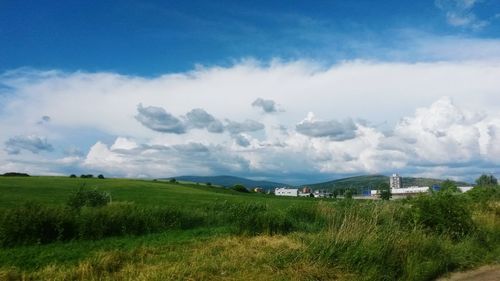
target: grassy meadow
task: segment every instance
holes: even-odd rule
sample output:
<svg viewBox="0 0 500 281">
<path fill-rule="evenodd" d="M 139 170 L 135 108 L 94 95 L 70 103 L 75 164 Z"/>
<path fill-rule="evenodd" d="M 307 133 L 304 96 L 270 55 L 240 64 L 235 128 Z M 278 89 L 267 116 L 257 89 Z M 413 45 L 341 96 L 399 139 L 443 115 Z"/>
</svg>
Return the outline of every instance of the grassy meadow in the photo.
<svg viewBox="0 0 500 281">
<path fill-rule="evenodd" d="M 220 188 L 194 184 L 124 179 L 89 179 L 54 177 L 0 177 L 0 280 L 432 280 L 449 272 L 500 261 L 500 192 L 498 187 L 477 188 L 469 194 L 442 193 L 395 201 L 347 200 L 320 200 L 309 198 L 286 198 L 260 194 L 238 192 Z M 111 203 L 100 207 L 85 206 L 78 208 L 69 207 L 68 201 L 82 185 L 87 190 L 96 190 L 110 195 Z"/>
</svg>

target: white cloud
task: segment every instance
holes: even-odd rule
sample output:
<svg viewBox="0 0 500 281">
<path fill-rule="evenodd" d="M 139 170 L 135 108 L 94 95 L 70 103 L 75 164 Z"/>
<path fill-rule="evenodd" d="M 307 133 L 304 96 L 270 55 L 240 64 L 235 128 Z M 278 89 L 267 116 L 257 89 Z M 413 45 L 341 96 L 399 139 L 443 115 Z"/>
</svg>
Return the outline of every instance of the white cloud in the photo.
<svg viewBox="0 0 500 281">
<path fill-rule="evenodd" d="M 296 125 L 296 131 L 307 136 L 314 137 L 329 137 L 331 140 L 342 141 L 354 138 L 356 136 L 356 132 L 357 128 L 355 124 L 351 119 L 347 119 L 343 121 L 331 120 L 328 121 L 318 120 L 315 119 L 313 113 L 308 113 L 308 117 Z"/>
<path fill-rule="evenodd" d="M 183 174 L 237 173 L 255 175 L 276 175 L 276 179 L 296 175 L 329 175 L 365 173 L 386 173 L 397 170 L 415 174 L 437 174 L 456 177 L 459 171 L 465 177 L 482 169 L 498 169 L 500 138 L 500 63 L 496 60 L 414 63 L 394 63 L 351 61 L 323 68 L 310 62 L 273 62 L 268 65 L 245 61 L 230 67 L 200 68 L 192 72 L 166 75 L 150 79 L 106 73 L 75 73 L 47 72 L 11 73 L 0 77 L 0 83 L 9 85 L 9 94 L 0 110 L 0 144 L 15 136 L 42 135 L 51 140 L 54 153 L 9 155 L 2 148 L 0 154 L 0 172 L 22 167 L 35 167 L 36 163 L 55 162 L 43 172 L 65 173 L 71 169 L 97 171 L 110 175 L 131 176 L 172 176 Z M 261 114 L 251 104 L 259 98 L 278 102 L 287 110 L 277 114 Z M 89 150 L 67 140 L 69 131 L 77 133 L 71 138 L 93 144 Z M 103 139 L 85 133 L 88 127 L 109 136 Z M 41 116 L 50 116 L 50 122 L 45 126 L 36 125 Z M 84 153 L 63 153 L 69 147 L 75 151 L 85 149 Z M 309 112 L 319 117 L 302 120 Z M 139 108 L 139 118 L 137 104 L 149 105 Z M 210 129 L 215 122 L 219 129 Z M 306 130 L 296 124 L 306 124 Z M 386 124 L 381 127 L 372 124 Z"/>
<path fill-rule="evenodd" d="M 458 27 L 463 27 L 470 28 L 476 30 L 482 29 L 490 23 L 488 21 L 479 19 L 473 11 L 474 6 L 481 1 L 475 0 L 436 0 L 435 5 L 445 13 L 448 24 Z"/>
</svg>

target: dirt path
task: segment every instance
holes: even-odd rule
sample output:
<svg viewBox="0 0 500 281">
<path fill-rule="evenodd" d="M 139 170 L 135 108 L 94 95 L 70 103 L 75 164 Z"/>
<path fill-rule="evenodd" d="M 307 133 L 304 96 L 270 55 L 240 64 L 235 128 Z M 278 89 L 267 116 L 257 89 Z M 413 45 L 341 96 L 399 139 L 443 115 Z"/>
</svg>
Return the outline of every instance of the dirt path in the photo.
<svg viewBox="0 0 500 281">
<path fill-rule="evenodd" d="M 449 276 L 438 279 L 437 281 L 476 281 L 474 280 L 483 281 L 500 281 L 500 265 L 492 265 L 488 266 L 484 266 L 474 270 L 464 272 L 460 272 L 454 273 Z"/>
</svg>

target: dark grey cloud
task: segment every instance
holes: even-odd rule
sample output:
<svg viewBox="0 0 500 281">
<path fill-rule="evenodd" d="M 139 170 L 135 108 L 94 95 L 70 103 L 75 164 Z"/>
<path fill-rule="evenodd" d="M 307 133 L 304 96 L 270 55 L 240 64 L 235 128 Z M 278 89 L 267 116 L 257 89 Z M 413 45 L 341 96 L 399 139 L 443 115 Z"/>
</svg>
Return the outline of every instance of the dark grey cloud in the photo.
<svg viewBox="0 0 500 281">
<path fill-rule="evenodd" d="M 252 104 L 253 107 L 260 107 L 264 112 L 269 113 L 277 112 L 278 110 L 275 101 L 271 100 L 266 100 L 261 98 L 257 98 Z"/>
<path fill-rule="evenodd" d="M 46 115 L 44 117 L 43 115 L 37 123 L 39 125 L 43 125 L 41 124 L 47 123 L 51 121 L 51 117 Z"/>
<path fill-rule="evenodd" d="M 195 128 L 202 129 L 207 129 L 207 131 L 214 133 L 221 133 L 224 131 L 224 127 L 222 123 L 204 110 L 199 108 L 192 110 L 186 114 L 186 121 L 187 125 Z"/>
<path fill-rule="evenodd" d="M 203 144 L 199 143 L 192 142 L 185 144 L 173 145 L 172 148 L 173 148 L 178 152 L 180 152 L 184 154 L 192 154 L 207 153 L 209 152 L 209 148 Z"/>
<path fill-rule="evenodd" d="M 9 154 L 19 154 L 22 150 L 26 150 L 36 154 L 42 151 L 53 151 L 53 146 L 48 142 L 46 138 L 32 135 L 33 136 L 16 136 L 9 139 L 5 142 L 5 150 Z"/>
<path fill-rule="evenodd" d="M 296 125 L 296 131 L 304 135 L 312 137 L 328 137 L 333 140 L 338 141 L 342 141 L 355 138 L 357 126 L 351 119 L 346 119 L 348 120 L 340 121 L 333 120 L 327 121 L 323 121 L 305 120 L 300 123 Z"/>
<path fill-rule="evenodd" d="M 232 134 L 239 134 L 243 132 L 251 132 L 258 131 L 264 129 L 265 126 L 261 123 L 256 121 L 247 119 L 243 122 L 238 122 L 229 120 L 225 120 L 227 121 L 226 129 Z"/>
<path fill-rule="evenodd" d="M 237 145 L 244 147 L 248 147 L 250 144 L 250 140 L 249 142 L 248 138 L 241 134 L 237 134 L 239 135 L 234 135 L 234 139 Z"/>
<path fill-rule="evenodd" d="M 158 132 L 169 133 L 182 134 L 186 132 L 186 128 L 182 121 L 164 110 L 163 108 L 151 106 L 143 107 L 141 103 L 137 107 L 138 113 L 135 117 L 141 124 L 148 128 Z"/>
</svg>

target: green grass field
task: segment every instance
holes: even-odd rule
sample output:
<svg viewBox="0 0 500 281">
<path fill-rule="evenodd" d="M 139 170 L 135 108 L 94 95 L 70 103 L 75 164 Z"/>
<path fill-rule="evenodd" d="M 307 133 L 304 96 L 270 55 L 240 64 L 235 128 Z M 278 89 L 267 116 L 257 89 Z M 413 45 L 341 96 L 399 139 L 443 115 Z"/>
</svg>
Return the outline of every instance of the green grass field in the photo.
<svg viewBox="0 0 500 281">
<path fill-rule="evenodd" d="M 186 207 L 196 207 L 200 205 L 223 201 L 238 202 L 261 202 L 283 207 L 296 203 L 301 204 L 306 201 L 312 202 L 312 199 L 304 198 L 300 201 L 295 198 L 288 198 L 268 196 L 261 194 L 245 194 L 222 188 L 185 183 L 172 184 L 165 181 L 138 180 L 128 179 L 101 179 L 93 178 L 89 179 L 56 177 L 0 177 L 0 208 L 7 208 L 14 207 L 25 201 L 36 201 L 45 204 L 56 205 L 65 204 L 70 194 L 82 186 L 90 189 L 94 188 L 111 193 L 112 201 L 131 202 L 141 205 L 158 206 L 156 205 Z"/>
<path fill-rule="evenodd" d="M 287 198 L 261 194 L 243 193 L 221 188 L 194 184 L 125 179 L 75 179 L 60 177 L 0 177 L 0 243 L 0 280 L 431 280 L 448 272 L 500 261 L 500 192 L 498 187 L 479 189 L 470 194 L 439 194 L 398 201 L 317 200 L 310 198 Z M 83 184 L 87 190 L 105 191 L 111 195 L 112 203 L 102 207 L 86 207 L 76 210 L 67 207 L 67 201 Z"/>
</svg>

